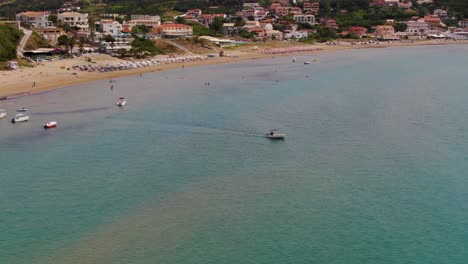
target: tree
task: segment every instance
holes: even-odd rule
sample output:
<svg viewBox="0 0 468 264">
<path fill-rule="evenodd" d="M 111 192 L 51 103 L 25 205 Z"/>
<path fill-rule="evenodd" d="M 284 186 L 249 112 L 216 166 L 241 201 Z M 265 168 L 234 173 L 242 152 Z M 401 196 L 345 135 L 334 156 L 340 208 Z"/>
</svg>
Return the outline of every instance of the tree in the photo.
<svg viewBox="0 0 468 264">
<path fill-rule="evenodd" d="M 255 20 L 254 16 L 249 16 L 246 18 L 250 21 L 254 21 Z"/>
<path fill-rule="evenodd" d="M 111 35 L 105 35 L 103 39 L 105 42 L 111 42 L 109 43 L 115 42 L 115 38 Z"/>
<path fill-rule="evenodd" d="M 88 21 L 89 27 L 90 32 L 93 32 L 94 33 L 96 28 L 95 23 L 95 18 L 93 17 L 89 17 Z"/>
<path fill-rule="evenodd" d="M 48 21 L 50 21 L 55 25 L 57 22 L 57 15 L 53 14 L 50 14 L 48 18 Z"/>
<path fill-rule="evenodd" d="M 81 54 L 84 52 L 84 46 L 85 40 L 82 36 L 79 41 L 79 50 Z"/>
<path fill-rule="evenodd" d="M 269 7 L 272 3 L 274 1 L 270 0 L 260 0 L 259 3 L 259 5 L 263 7 L 264 8 L 265 8 Z"/>
<path fill-rule="evenodd" d="M 219 17 L 215 17 L 213 23 L 210 24 L 210 28 L 215 31 L 218 32 L 220 32 L 222 29 L 224 23 L 224 19 L 223 19 Z"/>
<path fill-rule="evenodd" d="M 143 25 L 137 25 L 133 27 L 132 28 L 132 33 L 135 34 L 149 34 L 147 33 L 151 32 L 151 28 L 147 27 L 149 26 Z"/>
<path fill-rule="evenodd" d="M 182 24 L 186 24 L 186 20 L 185 17 L 179 16 L 176 18 L 177 23 Z"/>
<path fill-rule="evenodd" d="M 70 52 L 71 57 L 73 53 L 73 49 L 76 43 L 76 39 L 73 37 L 71 37 L 68 41 L 68 45 Z"/>
<path fill-rule="evenodd" d="M 89 35 L 89 41 L 92 43 L 96 42 L 95 41 L 96 35 L 94 31 L 91 31 Z"/>
<path fill-rule="evenodd" d="M 69 39 L 67 35 L 62 35 L 58 37 L 58 44 L 63 46 L 67 46 L 68 44 Z"/>
<path fill-rule="evenodd" d="M 66 33 L 69 33 L 72 29 L 70 25 L 68 23 L 59 21 L 59 25 L 63 28 Z"/>
<path fill-rule="evenodd" d="M 402 32 L 406 31 L 407 27 L 407 24 L 405 23 L 396 23 L 395 25 L 394 23 L 394 28 L 396 32 Z"/>
</svg>

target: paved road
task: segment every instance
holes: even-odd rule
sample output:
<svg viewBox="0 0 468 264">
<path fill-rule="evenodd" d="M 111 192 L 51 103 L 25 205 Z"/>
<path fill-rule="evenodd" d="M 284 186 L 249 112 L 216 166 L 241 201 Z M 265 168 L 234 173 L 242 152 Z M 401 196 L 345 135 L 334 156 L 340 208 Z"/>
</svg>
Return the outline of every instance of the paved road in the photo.
<svg viewBox="0 0 468 264">
<path fill-rule="evenodd" d="M 17 48 L 17 53 L 18 57 L 24 57 L 23 54 L 25 44 L 26 46 L 27 41 L 31 35 L 33 31 L 20 27 L 20 31 L 21 29 L 24 33 L 24 35 L 20 42 L 20 43 Z"/>
</svg>

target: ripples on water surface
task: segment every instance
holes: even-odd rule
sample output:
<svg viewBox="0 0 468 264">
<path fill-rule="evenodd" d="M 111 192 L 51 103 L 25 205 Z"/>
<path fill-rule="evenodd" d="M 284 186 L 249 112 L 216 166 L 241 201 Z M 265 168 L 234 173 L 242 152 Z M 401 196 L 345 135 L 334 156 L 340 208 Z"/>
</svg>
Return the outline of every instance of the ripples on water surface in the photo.
<svg viewBox="0 0 468 264">
<path fill-rule="evenodd" d="M 118 79 L 111 92 L 107 80 L 2 102 L 0 107 L 10 111 L 25 106 L 31 110 L 31 122 L 12 125 L 6 120 L 0 121 L 0 263 L 170 263 L 347 263 L 467 263 L 468 151 L 468 88 L 464 80 L 467 72 L 468 50 L 465 46 L 349 51 L 345 53 L 319 54 L 319 63 L 303 65 L 312 56 L 296 56 L 299 62 L 291 64 L 291 58 L 279 58 L 234 64 L 183 69 Z M 269 128 L 279 128 L 288 135 L 285 142 L 271 142 L 260 136 Z M 40 125 L 51 119 L 59 121 L 59 129 L 44 131 Z M 128 104 L 123 110 L 112 106 L 120 95 L 128 97 Z"/>
</svg>

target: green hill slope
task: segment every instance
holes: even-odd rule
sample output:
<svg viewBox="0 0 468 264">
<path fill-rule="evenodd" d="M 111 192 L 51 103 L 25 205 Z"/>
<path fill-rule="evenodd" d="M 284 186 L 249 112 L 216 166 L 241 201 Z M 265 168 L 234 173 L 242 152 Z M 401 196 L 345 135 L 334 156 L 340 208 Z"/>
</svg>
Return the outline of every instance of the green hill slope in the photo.
<svg viewBox="0 0 468 264">
<path fill-rule="evenodd" d="M 4 24 L 0 24 L 0 62 L 4 62 L 16 58 L 16 48 L 20 41 L 22 36 L 22 32 L 21 32 L 13 26 Z"/>
</svg>

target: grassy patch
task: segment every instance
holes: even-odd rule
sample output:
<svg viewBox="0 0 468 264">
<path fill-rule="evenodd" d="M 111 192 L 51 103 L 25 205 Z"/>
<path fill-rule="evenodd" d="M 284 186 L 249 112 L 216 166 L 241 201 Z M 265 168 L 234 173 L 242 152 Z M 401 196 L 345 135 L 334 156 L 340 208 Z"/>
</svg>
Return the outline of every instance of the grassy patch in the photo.
<svg viewBox="0 0 468 264">
<path fill-rule="evenodd" d="M 34 50 L 40 48 L 46 48 L 51 47 L 48 41 L 47 41 L 37 34 L 38 33 L 33 32 L 25 46 L 24 50 Z"/>
<path fill-rule="evenodd" d="M 8 60 L 16 59 L 16 49 L 23 35 L 23 33 L 16 28 L 10 25 L 4 24 L 0 24 L 0 62 L 10 61 Z"/>
</svg>

